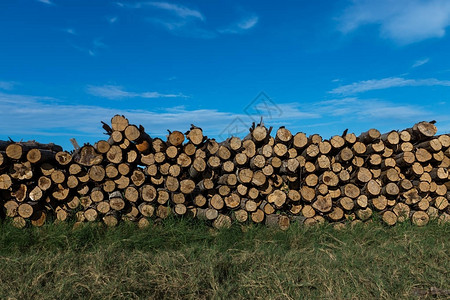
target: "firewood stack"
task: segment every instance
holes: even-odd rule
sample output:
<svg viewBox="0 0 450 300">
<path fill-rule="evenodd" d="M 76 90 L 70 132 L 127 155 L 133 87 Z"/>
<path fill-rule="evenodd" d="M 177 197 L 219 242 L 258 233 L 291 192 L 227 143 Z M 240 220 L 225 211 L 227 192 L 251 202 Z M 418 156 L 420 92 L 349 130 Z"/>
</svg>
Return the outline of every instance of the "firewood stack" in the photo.
<svg viewBox="0 0 450 300">
<path fill-rule="evenodd" d="M 188 132 L 169 131 L 166 140 L 150 137 L 142 126 L 133 125 L 123 116 L 115 115 L 109 125 L 102 122 L 108 138 L 93 145 L 86 144 L 70 153 L 56 145 L 25 142 L 0 141 L 0 202 L 5 217 L 11 220 L 16 227 L 23 227 L 29 224 L 40 227 L 46 220 L 88 222 L 100 220 L 109 226 L 114 226 L 122 220 L 135 222 L 141 227 L 147 226 L 151 219 L 164 219 L 171 215 L 200 218 L 207 221 L 217 228 L 229 226 L 232 222 L 243 223 L 254 222 L 287 229 L 292 221 L 310 224 L 329 222 L 339 225 L 346 221 L 356 222 L 367 221 L 377 214 L 388 226 L 409 220 L 420 226 L 427 224 L 431 218 L 446 222 L 450 221 L 450 176 L 448 170 L 450 166 L 450 134 L 436 136 L 437 128 L 433 123 L 421 122 L 408 129 L 381 134 L 377 129 L 371 129 L 358 136 L 346 131 L 327 140 L 316 134 L 307 137 L 303 132 L 293 134 L 283 126 L 272 135 L 272 128 L 267 128 L 262 124 L 253 124 L 245 138 L 232 137 L 221 142 L 205 137 L 202 129 L 193 125 Z"/>
</svg>

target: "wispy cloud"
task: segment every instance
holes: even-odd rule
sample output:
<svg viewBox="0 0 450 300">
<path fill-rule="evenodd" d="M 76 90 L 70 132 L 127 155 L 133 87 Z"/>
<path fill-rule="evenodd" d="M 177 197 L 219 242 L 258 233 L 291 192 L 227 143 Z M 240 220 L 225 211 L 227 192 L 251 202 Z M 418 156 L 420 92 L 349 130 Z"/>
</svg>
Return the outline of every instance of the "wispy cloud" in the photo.
<svg viewBox="0 0 450 300">
<path fill-rule="evenodd" d="M 172 98 L 187 97 L 182 94 L 165 94 L 157 92 L 133 92 L 125 91 L 122 86 L 110 85 L 105 85 L 103 86 L 88 86 L 86 90 L 89 94 L 100 97 L 113 100 L 128 98 Z"/>
<path fill-rule="evenodd" d="M 148 21 L 158 26 L 160 26 L 174 35 L 177 36 L 193 38 L 209 39 L 217 37 L 217 32 L 213 31 L 198 25 L 197 22 L 189 21 L 182 19 L 174 19 L 176 20 L 171 19 L 167 20 L 168 19 L 154 18 L 147 18 L 147 22 Z"/>
<path fill-rule="evenodd" d="M 347 98 L 322 101 L 314 105 L 317 111 L 332 117 L 344 117 L 347 121 L 352 119 L 367 120 L 384 120 L 388 119 L 395 120 L 406 120 L 414 118 L 426 117 L 432 115 L 431 113 L 422 107 L 413 105 L 397 104 L 377 99 L 361 99 L 354 97 L 347 97 Z"/>
<path fill-rule="evenodd" d="M 0 92 L 0 118 L 3 132 L 18 138 L 34 138 L 40 140 L 47 136 L 49 141 L 55 142 L 55 136 L 66 137 L 68 141 L 63 146 L 69 147 L 68 139 L 72 137 L 78 137 L 80 142 L 93 141 L 103 138 L 100 121 L 108 121 L 114 114 L 123 114 L 134 124 L 142 124 L 150 135 L 165 137 L 167 129 L 187 130 L 194 119 L 196 125 L 202 127 L 206 135 L 219 138 L 235 132 L 223 131 L 235 122 L 239 127 L 239 134 L 244 135 L 248 133 L 248 128 L 253 120 L 259 119 L 259 115 L 249 115 L 214 109 L 189 109 L 183 106 L 167 108 L 135 109 L 119 109 L 104 106 L 67 104 L 57 99 L 27 95 L 8 94 Z M 283 114 L 272 114 L 270 118 L 263 118 L 266 126 L 285 126 L 294 132 L 306 128 L 314 128 L 313 133 L 319 133 L 326 137 L 336 134 L 336 128 L 346 129 L 351 121 L 353 131 L 360 125 L 361 129 L 376 126 L 382 130 L 407 128 L 399 124 L 412 125 L 410 120 L 434 119 L 449 123 L 449 119 L 431 112 L 425 108 L 413 105 L 402 105 L 376 99 L 343 98 L 332 100 L 306 103 L 302 102 L 281 103 L 277 104 Z M 129 97 L 130 93 L 119 89 L 118 93 L 124 98 Z M 8 137 L 0 135 L 0 139 Z"/>
<path fill-rule="evenodd" d="M 370 24 L 380 26 L 380 33 L 382 37 L 390 39 L 400 44 L 407 44 L 424 40 L 430 38 L 440 38 L 444 36 L 446 31 L 446 27 L 450 25 L 450 2 L 447 0 L 380 0 L 375 1 L 369 0 L 353 0 L 351 5 L 347 8 L 339 18 L 340 24 L 340 30 L 344 33 L 352 32 L 364 25 Z"/>
<path fill-rule="evenodd" d="M 48 0 L 37 0 L 38 2 L 43 3 L 49 5 L 54 5 L 54 4 L 52 1 Z"/>
<path fill-rule="evenodd" d="M 425 58 L 420 60 L 415 61 L 413 65 L 412 64 L 412 68 L 415 68 L 423 65 L 429 62 L 430 59 L 429 58 Z"/>
<path fill-rule="evenodd" d="M 196 18 L 202 21 L 206 20 L 205 19 L 201 12 L 197 10 L 193 9 L 183 6 L 166 2 L 144 2 L 140 4 L 146 5 L 153 6 L 153 7 L 168 11 L 183 19 L 190 18 Z"/>
<path fill-rule="evenodd" d="M 116 23 L 118 19 L 118 17 L 108 17 L 107 20 L 110 24 Z"/>
<path fill-rule="evenodd" d="M 177 36 L 199 38 L 203 38 L 207 39 L 216 37 L 217 33 L 213 30 L 207 29 L 205 23 L 205 16 L 198 10 L 182 5 L 165 2 L 144 1 L 146 2 L 124 3 L 121 2 L 115 3 L 120 7 L 132 9 L 150 9 L 154 12 L 150 16 L 145 18 L 148 22 L 161 27 L 173 34 Z M 158 11 L 158 14 L 155 14 L 154 11 Z"/>
<path fill-rule="evenodd" d="M 76 31 L 74 30 L 76 29 L 70 28 L 67 28 L 63 29 L 63 31 L 69 34 L 73 35 L 77 35 Z"/>
<path fill-rule="evenodd" d="M 187 130 L 194 119 L 196 125 L 203 127 L 208 136 L 213 137 L 223 134 L 223 130 L 231 123 L 238 119 L 243 125 L 241 126 L 244 134 L 248 133 L 248 128 L 254 119 L 259 119 L 259 115 L 251 116 L 244 113 L 236 113 L 214 109 L 189 109 L 183 106 L 152 110 L 138 109 L 117 109 L 92 105 L 69 105 L 51 98 L 0 93 L 0 118 L 3 132 L 13 135 L 28 135 L 33 134 L 43 136 L 65 135 L 69 138 L 74 136 L 87 137 L 96 137 L 101 138 L 101 130 L 100 121 L 106 121 L 116 114 L 122 114 L 128 117 L 132 123 L 144 125 L 148 132 L 153 136 L 164 136 L 167 129 Z M 300 119 L 308 119 L 319 118 L 320 115 L 303 111 L 296 103 L 280 104 L 283 114 L 274 116 L 269 119 L 264 119 L 268 125 L 289 125 L 285 122 L 296 122 Z M 99 91 L 107 96 L 127 98 L 142 94 L 147 97 L 154 93 L 133 93 L 113 89 L 114 92 Z"/>
<path fill-rule="evenodd" d="M 231 34 L 242 33 L 256 26 L 259 20 L 259 16 L 253 15 L 244 18 L 238 22 L 234 23 L 227 27 L 223 29 L 219 29 L 220 34 L 221 33 L 226 33 Z"/>
<path fill-rule="evenodd" d="M 363 81 L 356 82 L 348 85 L 344 85 L 336 88 L 329 92 L 333 94 L 350 95 L 373 90 L 377 90 L 391 88 L 395 87 L 416 86 L 450 86 L 450 81 L 446 80 L 440 80 L 432 78 L 426 79 L 407 79 L 399 77 L 390 77 L 388 78 L 378 79 Z"/>
<path fill-rule="evenodd" d="M 12 90 L 17 83 L 12 81 L 0 81 L 0 89 L 7 90 Z"/>
<path fill-rule="evenodd" d="M 151 7 L 166 11 L 180 18 L 186 19 L 193 18 L 203 21 L 206 20 L 202 13 L 198 10 L 190 8 L 177 4 L 166 2 L 141 1 L 141 2 L 130 3 L 116 2 L 119 7 L 139 9 L 140 8 Z"/>
<path fill-rule="evenodd" d="M 70 46 L 79 51 L 94 57 L 95 56 L 99 53 L 100 49 L 105 49 L 109 47 L 106 44 L 102 42 L 102 38 L 97 38 L 93 40 L 92 40 L 91 44 L 86 47 L 79 46 L 79 45 L 74 43 L 71 41 L 68 42 Z"/>
</svg>

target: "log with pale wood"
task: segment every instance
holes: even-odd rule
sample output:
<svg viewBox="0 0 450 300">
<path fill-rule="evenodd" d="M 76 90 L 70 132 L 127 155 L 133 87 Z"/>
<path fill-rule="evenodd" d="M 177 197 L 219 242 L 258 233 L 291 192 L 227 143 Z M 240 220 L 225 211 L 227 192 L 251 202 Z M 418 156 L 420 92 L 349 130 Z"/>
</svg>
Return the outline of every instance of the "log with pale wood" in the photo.
<svg viewBox="0 0 450 300">
<path fill-rule="evenodd" d="M 41 226 L 48 220 L 64 221 L 74 219 L 78 222 L 99 221 L 113 227 L 122 221 L 135 222 L 141 227 L 147 227 L 153 219 L 166 219 L 169 215 L 201 218 L 216 228 L 228 227 L 234 222 L 242 223 L 255 222 L 285 230 L 294 222 L 305 224 L 357 222 L 370 220 L 376 213 L 384 223 L 390 226 L 407 220 L 421 227 L 434 219 L 444 223 L 450 219 L 450 134 L 436 135 L 437 129 L 433 122 L 420 122 L 407 129 L 383 133 L 373 128 L 358 135 L 346 131 L 327 140 L 316 134 L 295 133 L 282 126 L 271 137 L 272 129 L 261 123 L 253 123 L 246 137 L 230 137 L 221 142 L 205 136 L 204 129 L 192 124 L 188 131 L 169 131 L 165 138 L 151 137 L 141 125 L 133 125 L 125 116 L 115 115 L 109 123 L 101 122 L 109 138 L 91 145 L 86 144 L 81 147 L 74 141 L 74 151 L 64 151 L 59 145 L 30 142 L 0 141 L 0 203 L 7 218 L 17 227 Z"/>
</svg>

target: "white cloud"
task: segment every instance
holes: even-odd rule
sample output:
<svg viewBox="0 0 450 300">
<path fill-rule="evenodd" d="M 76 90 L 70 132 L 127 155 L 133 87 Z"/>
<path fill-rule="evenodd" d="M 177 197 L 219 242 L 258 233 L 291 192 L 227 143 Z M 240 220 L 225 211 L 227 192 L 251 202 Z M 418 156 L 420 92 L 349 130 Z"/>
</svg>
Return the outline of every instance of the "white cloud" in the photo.
<svg viewBox="0 0 450 300">
<path fill-rule="evenodd" d="M 160 26 L 167 30 L 172 34 L 176 36 L 207 39 L 215 38 L 217 35 L 217 33 L 211 30 L 203 28 L 194 22 L 190 20 L 180 19 L 173 20 L 169 20 L 157 18 L 147 18 L 147 21 Z"/>
<path fill-rule="evenodd" d="M 384 120 L 388 119 L 399 120 L 407 120 L 413 118 L 419 118 L 429 116 L 432 114 L 424 108 L 412 105 L 396 104 L 390 102 L 377 99 L 360 99 L 352 97 L 354 98 L 347 98 L 330 100 L 318 102 L 315 106 L 315 109 L 319 112 L 335 117 L 344 117 L 347 121 L 352 119 L 371 120 Z"/>
<path fill-rule="evenodd" d="M 124 90 L 121 86 L 109 85 L 102 86 L 88 86 L 86 91 L 90 94 L 96 96 L 114 100 L 118 99 L 131 98 L 172 98 L 187 97 L 181 94 L 164 94 L 156 92 L 139 92 L 141 93 L 133 92 L 129 92 Z"/>
<path fill-rule="evenodd" d="M 53 5 L 54 3 L 49 0 L 36 0 L 39 2 L 49 5 Z"/>
<path fill-rule="evenodd" d="M 141 4 L 146 4 L 157 8 L 171 12 L 181 18 L 196 18 L 202 21 L 204 21 L 204 17 L 200 11 L 188 8 L 184 6 L 169 3 L 165 2 L 146 2 Z"/>
<path fill-rule="evenodd" d="M 167 2 L 156 2 L 146 1 L 148 2 L 124 3 L 115 3 L 121 7 L 134 9 L 151 8 L 161 11 L 167 12 L 169 14 L 157 15 L 153 14 L 152 16 L 145 18 L 148 21 L 167 30 L 171 33 L 178 36 L 209 39 L 218 36 L 215 31 L 204 28 L 205 16 L 198 10 L 184 6 Z"/>
<path fill-rule="evenodd" d="M 155 10 L 164 11 L 168 14 L 158 15 L 152 15 L 144 19 L 154 24 L 163 28 L 173 34 L 177 36 L 208 39 L 214 38 L 221 34 L 235 34 L 242 33 L 256 26 L 259 21 L 259 17 L 255 15 L 248 16 L 224 28 L 218 29 L 213 29 L 207 28 L 206 19 L 204 15 L 199 10 L 177 4 L 166 2 L 161 2 L 146 1 L 142 2 L 130 3 L 115 2 L 120 7 L 132 9 L 152 8 Z"/>
<path fill-rule="evenodd" d="M 330 91 L 330 93 L 337 94 L 345 95 L 349 95 L 368 91 L 375 90 L 385 89 L 394 87 L 417 86 L 450 86 L 450 80 L 440 80 L 432 78 L 426 79 L 407 79 L 399 77 L 390 77 L 388 78 L 378 79 L 363 81 L 356 82 L 348 85 L 344 85 L 336 88 Z"/>
<path fill-rule="evenodd" d="M 168 108 L 132 109 L 120 109 L 102 106 L 66 104 L 54 98 L 0 93 L 0 123 L 3 134 L 0 134 L 0 139 L 5 139 L 9 136 L 19 139 L 35 139 L 42 141 L 66 143 L 62 146 L 70 148 L 69 138 L 76 137 L 79 143 L 92 142 L 103 138 L 100 121 L 108 122 L 112 116 L 119 114 L 124 115 L 134 124 L 142 124 L 151 136 L 164 137 L 167 133 L 167 129 L 184 131 L 189 129 L 191 122 L 203 128 L 206 135 L 221 140 L 231 134 L 235 134 L 242 137 L 247 134 L 252 121 L 259 120 L 259 115 L 248 116 L 244 113 L 236 113 L 205 108 L 201 109 L 189 109 L 183 106 Z M 397 104 L 376 99 L 343 98 L 332 100 L 306 103 L 302 102 L 277 104 L 282 113 L 264 117 L 264 123 L 268 126 L 274 126 L 274 131 L 280 126 L 285 126 L 293 132 L 308 130 L 309 134 L 318 133 L 325 137 L 341 133 L 337 131 L 350 127 L 351 131 L 373 127 L 388 131 L 394 129 L 400 129 L 408 127 L 415 121 L 436 119 L 448 129 L 449 117 L 444 114 L 440 115 L 430 112 L 426 108 L 413 105 Z M 129 95 L 123 91 L 125 98 Z"/>
<path fill-rule="evenodd" d="M 362 26 L 371 24 L 380 26 L 380 33 L 382 37 L 394 40 L 400 44 L 407 44 L 424 40 L 430 38 L 439 38 L 445 36 L 446 27 L 450 25 L 450 1 L 446 0 L 379 0 L 375 1 L 371 0 L 353 0 L 353 2 L 344 12 L 339 19 L 341 32 L 348 33 L 354 31 Z"/>
<path fill-rule="evenodd" d="M 429 62 L 430 59 L 428 58 L 424 58 L 426 59 L 423 59 L 415 61 L 413 65 L 412 64 L 412 68 L 415 68 L 423 65 Z"/>
<path fill-rule="evenodd" d="M 107 21 L 111 24 L 115 23 L 116 21 L 117 23 L 118 17 L 110 17 L 106 19 L 108 20 Z"/>
<path fill-rule="evenodd" d="M 166 2 L 159 2 L 145 1 L 143 2 L 130 3 L 126 3 L 116 2 L 119 7 L 132 8 L 137 9 L 145 7 L 152 7 L 167 11 L 180 18 L 186 19 L 191 18 L 199 19 L 204 22 L 205 18 L 201 12 L 197 10 L 180 5 Z"/>
<path fill-rule="evenodd" d="M 76 35 L 77 34 L 75 30 L 72 28 L 67 28 L 62 30 L 67 33 L 72 35 Z"/>
<path fill-rule="evenodd" d="M 15 82 L 9 81 L 0 81 L 0 89 L 7 90 L 12 90 L 16 84 Z"/>
<path fill-rule="evenodd" d="M 98 54 L 100 49 L 104 49 L 109 47 L 101 41 L 103 39 L 101 38 L 96 38 L 90 43 L 92 44 L 87 46 L 89 47 L 83 47 L 69 41 L 70 42 L 68 42 L 70 46 L 79 51 L 94 57 L 95 56 Z"/>
<path fill-rule="evenodd" d="M 52 98 L 0 93 L 0 118 L 3 132 L 12 135 L 68 136 L 67 138 L 75 136 L 88 138 L 95 137 L 102 138 L 102 131 L 100 121 L 108 121 L 116 114 L 123 114 L 134 124 L 142 124 L 151 136 L 166 136 L 166 129 L 186 131 L 191 123 L 204 128 L 205 134 L 211 137 L 219 137 L 230 134 L 224 131 L 230 124 L 239 119 L 239 131 L 245 135 L 253 120 L 259 119 L 259 114 L 251 117 L 243 113 L 235 113 L 213 109 L 191 109 L 181 106 L 163 109 L 159 108 L 154 110 L 137 109 L 117 109 L 92 105 L 69 105 Z M 268 126 L 285 125 L 288 121 L 292 123 L 304 119 L 320 118 L 318 114 L 305 112 L 296 103 L 280 104 L 283 114 L 263 119 Z M 129 97 L 129 93 L 118 89 L 116 97 Z M 85 142 L 80 138 L 79 143 Z"/>
<path fill-rule="evenodd" d="M 221 29 L 217 30 L 221 33 L 235 34 L 244 32 L 256 26 L 259 20 L 258 16 L 253 15 L 245 18 L 223 29 Z"/>
</svg>

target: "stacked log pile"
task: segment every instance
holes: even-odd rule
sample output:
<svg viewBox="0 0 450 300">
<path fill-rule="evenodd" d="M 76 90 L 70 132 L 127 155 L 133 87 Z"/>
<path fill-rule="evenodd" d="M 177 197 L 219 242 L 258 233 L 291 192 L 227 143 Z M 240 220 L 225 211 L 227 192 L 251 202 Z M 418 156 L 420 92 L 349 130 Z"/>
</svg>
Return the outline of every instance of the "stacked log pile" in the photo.
<svg viewBox="0 0 450 300">
<path fill-rule="evenodd" d="M 147 226 L 152 219 L 164 219 L 171 215 L 200 218 L 208 221 L 215 227 L 226 227 L 233 223 L 261 223 L 286 229 L 292 221 L 308 224 L 327 222 L 338 224 L 345 222 L 366 222 L 377 214 L 388 226 L 408 220 L 420 226 L 427 224 L 431 218 L 446 222 L 450 220 L 450 176 L 448 170 L 450 166 L 450 135 L 437 135 L 437 126 L 428 122 L 421 122 L 408 129 L 381 134 L 377 129 L 371 129 L 358 136 L 346 131 L 327 140 L 316 134 L 308 136 L 301 132 L 293 134 L 283 126 L 272 134 L 272 128 L 267 128 L 262 124 L 253 124 L 245 138 L 232 137 L 221 142 L 205 137 L 201 128 L 192 125 L 188 132 L 169 131 L 166 139 L 151 138 L 142 127 L 131 124 L 124 116 L 115 115 L 111 120 L 111 125 L 102 122 L 108 138 L 92 145 L 86 144 L 69 153 L 57 145 L 25 142 L 0 141 L 0 202 L 5 217 L 11 220 L 16 227 L 23 227 L 29 224 L 40 227 L 48 218 L 63 221 L 90 222 L 99 220 L 110 226 L 115 226 L 120 220 L 137 222 L 140 227 Z"/>
</svg>

